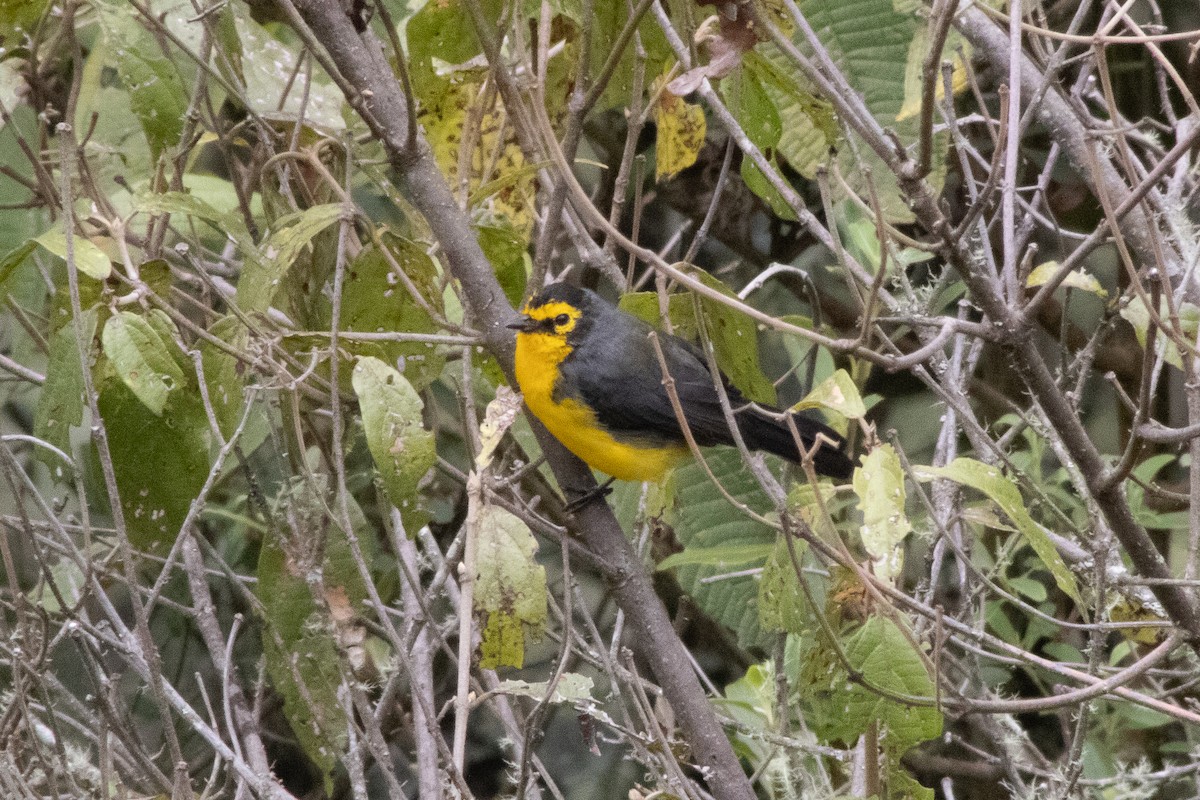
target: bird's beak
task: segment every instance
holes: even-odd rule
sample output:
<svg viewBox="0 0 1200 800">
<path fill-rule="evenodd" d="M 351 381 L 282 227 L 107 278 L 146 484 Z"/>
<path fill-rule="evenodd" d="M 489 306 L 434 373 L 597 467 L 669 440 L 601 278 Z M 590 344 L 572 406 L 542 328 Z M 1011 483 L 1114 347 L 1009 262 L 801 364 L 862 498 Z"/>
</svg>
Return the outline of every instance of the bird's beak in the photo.
<svg viewBox="0 0 1200 800">
<path fill-rule="evenodd" d="M 540 326 L 539 321 L 527 316 L 523 315 L 520 319 L 507 325 L 508 328 L 527 333 L 537 330 Z"/>
</svg>

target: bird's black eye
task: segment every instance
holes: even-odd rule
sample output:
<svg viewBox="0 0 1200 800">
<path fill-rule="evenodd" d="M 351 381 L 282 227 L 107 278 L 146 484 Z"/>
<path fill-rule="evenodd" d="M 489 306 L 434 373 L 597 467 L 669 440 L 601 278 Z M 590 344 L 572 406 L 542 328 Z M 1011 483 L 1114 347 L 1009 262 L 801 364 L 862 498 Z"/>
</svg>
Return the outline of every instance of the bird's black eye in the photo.
<svg viewBox="0 0 1200 800">
<path fill-rule="evenodd" d="M 570 316 L 564 313 L 556 316 L 554 320 L 554 324 L 559 327 L 567 325 L 570 320 Z"/>
</svg>

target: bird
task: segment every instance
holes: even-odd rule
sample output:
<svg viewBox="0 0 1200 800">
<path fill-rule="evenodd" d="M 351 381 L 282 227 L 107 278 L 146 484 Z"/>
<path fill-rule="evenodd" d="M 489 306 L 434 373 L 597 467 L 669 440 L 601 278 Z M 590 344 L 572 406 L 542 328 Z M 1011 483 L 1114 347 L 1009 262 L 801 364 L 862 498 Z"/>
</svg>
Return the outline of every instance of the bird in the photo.
<svg viewBox="0 0 1200 800">
<path fill-rule="evenodd" d="M 589 290 L 560 282 L 548 285 L 529 300 L 509 328 L 516 330 L 515 378 L 528 410 L 569 450 L 593 468 L 611 477 L 600 489 L 605 494 L 613 479 L 657 482 L 691 454 L 663 376 L 658 350 L 663 357 L 687 426 L 697 446 L 736 444 L 705 356 L 695 345 L 673 334 L 657 331 L 658 349 L 650 336 L 654 328 Z M 723 373 L 718 373 L 743 442 L 751 450 L 762 450 L 800 464 L 802 457 L 783 411 L 748 401 Z M 816 473 L 838 479 L 848 479 L 856 465 L 844 451 L 845 439 L 828 426 L 800 414 L 790 414 L 805 450 L 811 452 Z"/>
</svg>

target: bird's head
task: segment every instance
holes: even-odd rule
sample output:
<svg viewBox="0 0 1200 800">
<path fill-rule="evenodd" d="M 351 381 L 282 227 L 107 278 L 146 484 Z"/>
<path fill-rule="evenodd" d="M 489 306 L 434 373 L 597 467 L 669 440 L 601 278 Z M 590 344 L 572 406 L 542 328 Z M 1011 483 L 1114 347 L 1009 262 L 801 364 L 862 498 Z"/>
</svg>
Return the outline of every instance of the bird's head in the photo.
<svg viewBox="0 0 1200 800">
<path fill-rule="evenodd" d="M 545 288 L 531 299 L 522 310 L 522 318 L 507 326 L 523 334 L 542 335 L 567 342 L 572 340 L 582 331 L 580 321 L 590 303 L 589 293 L 585 290 L 562 283 L 555 283 Z"/>
</svg>

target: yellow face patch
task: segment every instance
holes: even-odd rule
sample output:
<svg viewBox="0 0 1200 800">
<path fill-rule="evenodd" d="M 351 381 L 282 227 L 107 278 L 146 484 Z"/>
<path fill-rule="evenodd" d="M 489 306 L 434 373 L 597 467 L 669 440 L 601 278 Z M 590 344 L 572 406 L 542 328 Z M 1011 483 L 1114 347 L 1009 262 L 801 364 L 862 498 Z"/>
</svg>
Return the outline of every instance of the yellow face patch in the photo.
<svg viewBox="0 0 1200 800">
<path fill-rule="evenodd" d="M 522 313 L 532 319 L 540 322 L 550 320 L 554 322 L 553 335 L 560 336 L 565 336 L 575 328 L 577 321 L 581 315 L 581 310 L 567 303 L 560 301 L 552 301 L 536 307 L 526 306 Z M 552 335 L 548 332 L 541 335 Z"/>
</svg>

